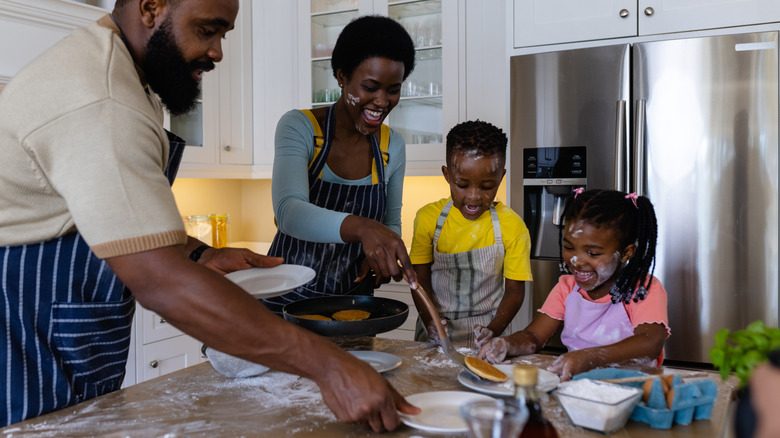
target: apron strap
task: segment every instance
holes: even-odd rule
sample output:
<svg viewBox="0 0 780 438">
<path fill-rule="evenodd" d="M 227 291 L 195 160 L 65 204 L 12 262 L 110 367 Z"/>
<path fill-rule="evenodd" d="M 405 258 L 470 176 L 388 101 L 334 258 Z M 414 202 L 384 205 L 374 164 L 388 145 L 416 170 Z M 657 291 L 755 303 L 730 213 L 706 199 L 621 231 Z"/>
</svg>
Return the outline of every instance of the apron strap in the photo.
<svg viewBox="0 0 780 438">
<path fill-rule="evenodd" d="M 437 220 L 433 241 L 433 246 L 434 250 L 437 246 L 437 243 L 439 238 L 444 224 L 453 204 L 453 200 L 451 198 L 445 205 L 442 210 Z"/>
<path fill-rule="evenodd" d="M 382 169 L 389 161 L 389 146 L 390 128 L 386 125 L 382 123 L 380 130 L 379 155 L 381 155 L 382 161 L 382 166 L 378 166 L 376 147 L 374 147 L 374 161 L 372 167 L 372 184 L 377 184 L 381 181 L 384 181 L 384 173 Z M 372 136 L 372 146 L 376 141 L 375 136 Z M 382 175 L 380 176 L 380 171 Z"/>
<path fill-rule="evenodd" d="M 490 211 L 494 235 L 495 244 L 503 244 L 501 227 L 500 226 L 499 216 L 495 207 L 491 202 Z"/>
<path fill-rule="evenodd" d="M 301 110 L 309 119 L 315 131 L 314 142 L 314 154 L 309 165 L 309 181 L 311 186 L 316 179 L 321 179 L 323 170 L 326 163 L 332 142 L 335 126 L 334 120 L 335 116 L 334 105 L 328 108 L 325 123 L 325 131 L 324 136 L 322 130 L 316 118 L 311 110 Z M 390 128 L 383 124 L 380 129 L 381 135 L 381 141 L 377 143 L 376 134 L 369 137 L 372 147 L 372 154 L 374 157 L 372 164 L 372 184 L 384 183 L 384 168 L 389 160 L 389 146 Z"/>
</svg>

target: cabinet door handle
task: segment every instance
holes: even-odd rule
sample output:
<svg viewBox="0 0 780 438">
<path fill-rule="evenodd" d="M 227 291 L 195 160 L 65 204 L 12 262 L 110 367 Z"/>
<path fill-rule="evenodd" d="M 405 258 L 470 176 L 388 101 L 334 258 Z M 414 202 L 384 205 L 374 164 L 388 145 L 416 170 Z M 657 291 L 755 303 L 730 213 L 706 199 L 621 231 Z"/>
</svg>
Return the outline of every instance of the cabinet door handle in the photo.
<svg viewBox="0 0 780 438">
<path fill-rule="evenodd" d="M 151 361 L 149 365 L 150 365 L 151 368 L 157 368 L 159 366 L 159 362 L 156 360 L 152 360 L 154 361 Z"/>
<path fill-rule="evenodd" d="M 165 320 L 162 318 L 160 318 L 159 322 L 160 324 L 164 324 L 167 323 L 166 320 Z"/>
<path fill-rule="evenodd" d="M 223 148 L 224 150 L 228 152 L 231 151 L 231 146 L 229 145 L 225 145 Z"/>
<path fill-rule="evenodd" d="M 645 15 L 649 17 L 653 15 L 654 15 L 654 9 L 651 7 L 646 7 L 644 11 Z"/>
<path fill-rule="evenodd" d="M 629 15 L 629 11 L 626 9 L 621 9 L 619 13 L 619 16 L 622 18 L 627 18 Z"/>
</svg>

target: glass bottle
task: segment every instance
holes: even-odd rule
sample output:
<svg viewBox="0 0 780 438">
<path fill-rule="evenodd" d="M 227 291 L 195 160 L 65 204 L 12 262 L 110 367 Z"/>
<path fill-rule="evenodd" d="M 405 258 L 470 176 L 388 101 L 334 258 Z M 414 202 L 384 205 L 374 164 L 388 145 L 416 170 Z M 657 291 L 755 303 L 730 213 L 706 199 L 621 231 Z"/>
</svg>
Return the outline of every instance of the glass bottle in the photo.
<svg viewBox="0 0 780 438">
<path fill-rule="evenodd" d="M 535 366 L 523 364 L 516 364 L 513 370 L 514 392 L 514 402 L 521 405 L 525 404 L 529 411 L 529 418 L 519 438 L 558 437 L 558 434 L 552 424 L 543 417 L 541 403 L 536 388 L 538 380 L 538 371 Z"/>
</svg>

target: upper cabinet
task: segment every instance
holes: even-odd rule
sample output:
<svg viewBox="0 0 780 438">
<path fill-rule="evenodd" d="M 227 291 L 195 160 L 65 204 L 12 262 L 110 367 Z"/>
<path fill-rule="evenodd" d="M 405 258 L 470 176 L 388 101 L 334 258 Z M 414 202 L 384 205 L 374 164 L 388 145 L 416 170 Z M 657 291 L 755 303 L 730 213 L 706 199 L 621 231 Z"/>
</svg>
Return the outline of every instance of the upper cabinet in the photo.
<svg viewBox="0 0 780 438">
<path fill-rule="evenodd" d="M 213 71 L 204 74 L 201 86 L 201 96 L 194 110 L 188 114 L 170 117 L 167 122 L 171 131 L 184 139 L 187 144 L 178 176 L 219 177 L 250 177 L 254 158 L 253 148 L 252 103 L 252 1 L 241 0 L 234 30 L 230 31 L 222 42 L 223 58 Z"/>
<path fill-rule="evenodd" d="M 276 123 L 284 112 L 295 107 L 297 100 L 297 81 L 294 73 L 297 67 L 297 38 L 296 33 L 297 15 L 296 2 L 240 0 L 240 7 L 234 30 L 228 33 L 223 43 L 224 57 L 215 70 L 205 74 L 201 86 L 201 99 L 193 112 L 187 115 L 171 118 L 169 122 L 172 131 L 185 139 L 188 143 L 178 175 L 182 177 L 215 178 L 270 178 L 274 156 L 273 141 Z"/>
<path fill-rule="evenodd" d="M 96 1 L 90 3 L 59 0 L 0 0 L 0 89 L 27 63 L 64 37 L 76 28 L 88 26 L 109 11 Z"/>
<path fill-rule="evenodd" d="M 459 119 L 459 78 L 462 67 L 459 63 L 459 47 L 458 18 L 461 14 L 462 1 L 448 2 L 444 9 L 441 0 L 304 0 L 299 2 L 299 25 L 300 79 L 298 108 L 306 108 L 332 105 L 340 97 L 340 90 L 331 70 L 330 57 L 337 38 L 344 26 L 359 15 L 380 14 L 393 18 L 405 27 L 414 41 L 416 52 L 416 68 L 403 84 L 400 102 L 388 116 L 387 123 L 404 138 L 407 146 L 407 175 L 439 175 L 444 159 L 443 143 L 446 133 Z"/>
<path fill-rule="evenodd" d="M 585 2 L 580 0 L 514 0 L 514 47 L 522 47 L 581 41 L 708 29 L 780 21 L 780 7 L 777 0 L 677 0 L 673 1 L 655 0 L 593 0 Z"/>
</svg>

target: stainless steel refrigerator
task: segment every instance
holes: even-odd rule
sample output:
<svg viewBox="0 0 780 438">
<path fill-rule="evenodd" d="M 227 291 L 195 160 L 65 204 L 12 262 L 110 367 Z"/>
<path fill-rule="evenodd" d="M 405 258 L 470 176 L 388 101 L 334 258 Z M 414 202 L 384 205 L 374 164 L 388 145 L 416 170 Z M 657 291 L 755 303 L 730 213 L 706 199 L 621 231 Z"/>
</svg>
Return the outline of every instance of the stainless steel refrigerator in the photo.
<svg viewBox="0 0 780 438">
<path fill-rule="evenodd" d="M 723 328 L 740 329 L 757 319 L 777 328 L 779 286 L 778 227 L 778 31 L 645 42 L 511 57 L 510 160 L 511 207 L 522 214 L 532 234 L 533 310 L 538 309 L 559 277 L 557 219 L 560 215 L 563 197 L 574 187 L 613 188 L 648 196 L 656 208 L 659 230 L 655 273 L 668 292 L 668 312 L 672 335 L 665 345 L 667 361 L 710 364 L 709 353 L 716 332 Z"/>
</svg>

